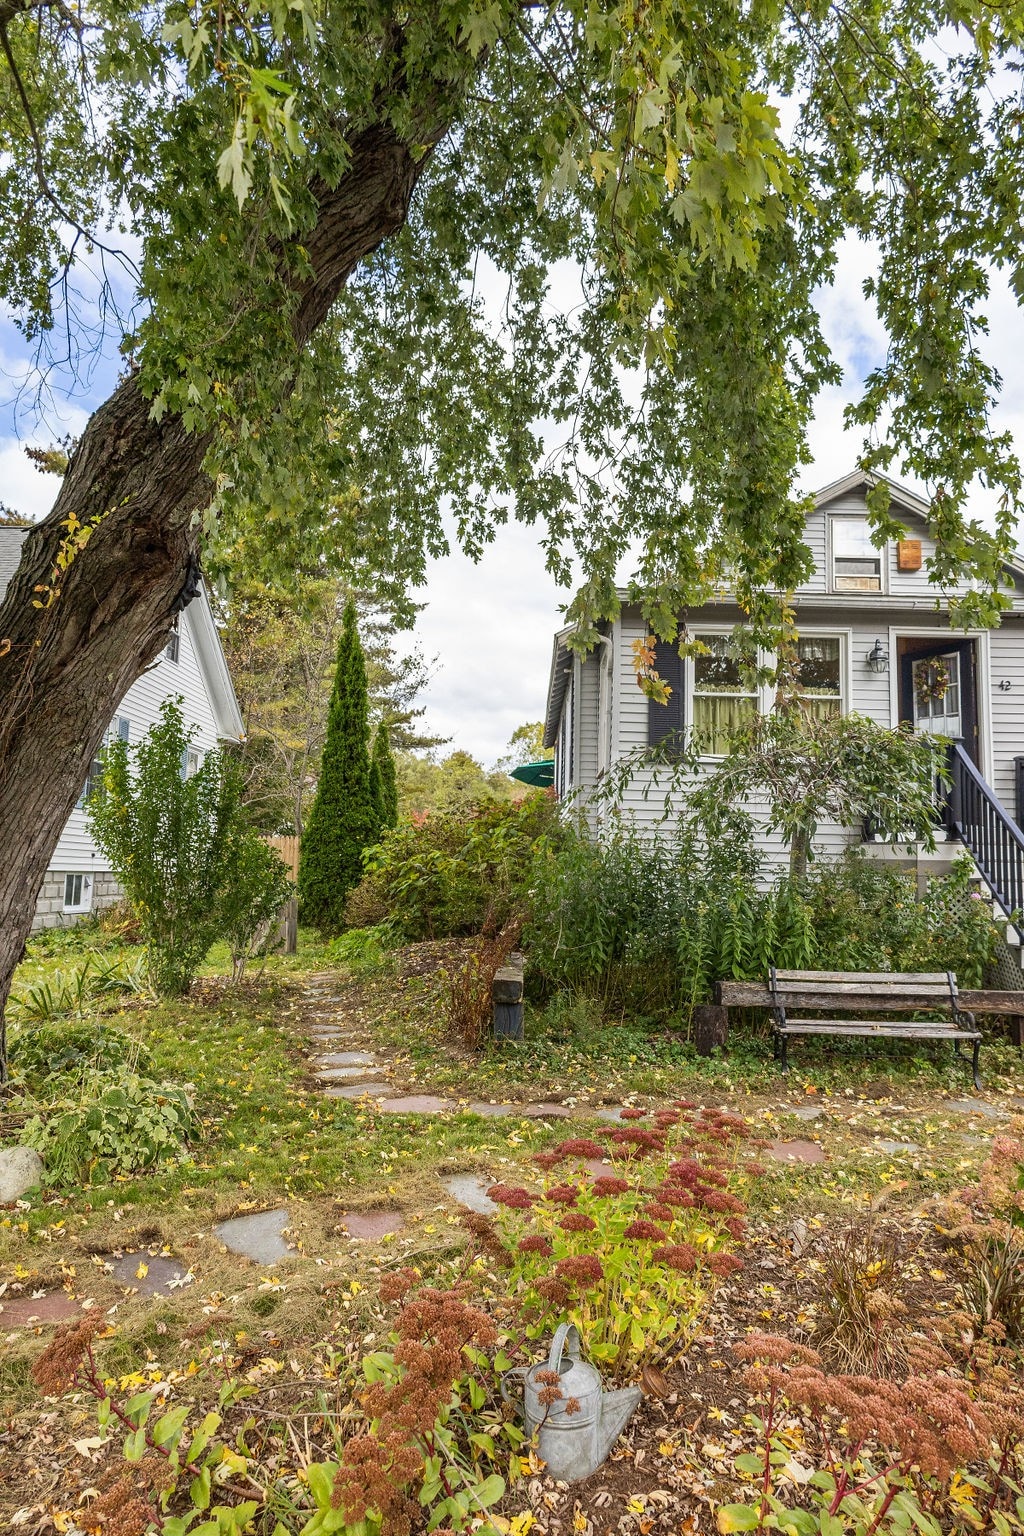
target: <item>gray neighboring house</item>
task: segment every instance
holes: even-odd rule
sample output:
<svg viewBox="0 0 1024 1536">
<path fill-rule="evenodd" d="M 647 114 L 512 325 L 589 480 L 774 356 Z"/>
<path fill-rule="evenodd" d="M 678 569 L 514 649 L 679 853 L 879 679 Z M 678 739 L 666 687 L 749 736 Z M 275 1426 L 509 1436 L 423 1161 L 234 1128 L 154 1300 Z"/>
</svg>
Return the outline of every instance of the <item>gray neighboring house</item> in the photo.
<svg viewBox="0 0 1024 1536">
<path fill-rule="evenodd" d="M 181 614 L 164 652 L 129 689 L 110 724 L 108 735 L 135 744 L 159 718 L 160 705 L 168 698 L 181 695 L 186 724 L 196 728 L 195 742 L 181 768 L 186 775 L 198 766 L 205 752 L 223 743 L 240 741 L 244 735 L 243 722 L 206 591 L 202 587 L 196 598 Z M 33 929 L 69 925 L 89 913 L 108 907 L 120 899 L 121 891 L 104 858 L 90 836 L 83 807 L 86 789 L 83 785 L 82 799 L 72 812 L 57 845 L 38 898 Z M 0 526 L 0 600 L 20 561 L 21 547 L 29 529 Z M 89 776 L 98 771 L 99 763 L 94 763 Z"/>
<path fill-rule="evenodd" d="M 997 903 L 1006 912 L 1024 909 L 1024 785 L 1024 711 L 1024 564 L 1007 567 L 1011 605 L 994 631 L 951 630 L 947 603 L 928 580 L 926 563 L 935 546 L 928 532 L 928 504 L 891 481 L 893 512 L 907 528 L 907 538 L 878 550 L 870 543 L 866 499 L 870 479 L 856 471 L 818 492 L 805 535 L 814 555 L 815 572 L 795 593 L 802 680 L 813 701 L 809 707 L 825 713 L 857 712 L 889 726 L 909 721 L 917 729 L 947 735 L 954 743 L 956 834 L 972 855 Z M 709 655 L 681 660 L 674 645 L 657 644 L 657 668 L 673 690 L 668 706 L 650 702 L 637 686 L 632 645 L 648 633 L 640 612 L 623 595 L 622 614 L 584 660 L 568 649 L 569 629 L 555 636 L 546 710 L 545 745 L 555 747 L 555 790 L 559 797 L 595 788 L 607 770 L 633 751 L 695 726 L 714 740 L 747 714 L 772 708 L 772 691 L 747 689 L 727 651 L 727 635 L 743 616 L 729 596 L 686 613 L 688 634 L 708 645 Z M 652 772 L 636 773 L 623 796 L 622 811 L 640 826 L 661 826 L 665 793 L 651 792 Z M 863 828 L 822 826 L 814 843 L 825 853 L 863 842 Z M 948 864 L 957 844 L 942 844 L 934 856 L 914 849 L 913 860 L 924 865 Z M 764 834 L 762 846 L 769 865 L 782 865 L 788 857 L 780 839 Z M 908 859 L 908 851 L 868 842 L 865 849 L 874 857 Z"/>
</svg>

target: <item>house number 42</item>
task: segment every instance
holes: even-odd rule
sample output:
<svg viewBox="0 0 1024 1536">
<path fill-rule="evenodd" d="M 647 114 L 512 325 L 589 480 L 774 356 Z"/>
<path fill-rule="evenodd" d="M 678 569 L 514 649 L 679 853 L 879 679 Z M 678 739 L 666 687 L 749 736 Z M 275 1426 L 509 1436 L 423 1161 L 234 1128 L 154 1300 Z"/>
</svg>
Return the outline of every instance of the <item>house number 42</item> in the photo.
<svg viewBox="0 0 1024 1536">
<path fill-rule="evenodd" d="M 998 686 L 999 690 L 1005 692 L 1010 691 L 1012 687 L 1012 683 L 1011 680 L 1005 678 L 999 681 Z"/>
</svg>

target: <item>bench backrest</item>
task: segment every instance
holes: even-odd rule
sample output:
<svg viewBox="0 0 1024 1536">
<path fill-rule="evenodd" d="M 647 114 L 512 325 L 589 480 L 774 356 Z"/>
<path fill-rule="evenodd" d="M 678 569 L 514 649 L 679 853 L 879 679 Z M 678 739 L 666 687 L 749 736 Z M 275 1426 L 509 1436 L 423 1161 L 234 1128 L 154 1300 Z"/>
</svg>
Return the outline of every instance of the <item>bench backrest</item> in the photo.
<svg viewBox="0 0 1024 1536">
<path fill-rule="evenodd" d="M 950 973 L 844 972 L 774 970 L 770 973 L 768 990 L 772 1002 L 781 1004 L 785 1009 L 826 1009 L 838 1012 L 861 1012 L 866 1009 L 893 1012 L 908 1010 L 950 1010 L 957 995 L 955 977 Z"/>
</svg>

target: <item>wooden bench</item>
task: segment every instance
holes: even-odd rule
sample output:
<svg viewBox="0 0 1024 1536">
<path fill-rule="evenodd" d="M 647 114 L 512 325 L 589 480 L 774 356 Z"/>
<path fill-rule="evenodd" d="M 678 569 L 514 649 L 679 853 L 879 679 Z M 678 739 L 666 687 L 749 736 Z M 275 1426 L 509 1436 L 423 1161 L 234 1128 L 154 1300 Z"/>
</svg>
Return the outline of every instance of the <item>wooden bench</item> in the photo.
<svg viewBox="0 0 1024 1536">
<path fill-rule="evenodd" d="M 768 984 L 719 983 L 719 1002 L 726 1007 L 757 1006 L 770 1008 L 775 1026 L 775 1055 L 783 1071 L 788 1071 L 788 1042 L 792 1036 L 813 1035 L 895 1038 L 951 1041 L 958 1056 L 964 1041 L 972 1042 L 971 1068 L 975 1086 L 980 1088 L 979 1057 L 982 1036 L 966 1001 L 1006 994 L 959 993 L 954 973 L 836 972 L 781 970 L 771 967 Z M 858 1017 L 869 1012 L 887 1014 L 927 1013 L 944 1017 L 923 1019 Z"/>
</svg>

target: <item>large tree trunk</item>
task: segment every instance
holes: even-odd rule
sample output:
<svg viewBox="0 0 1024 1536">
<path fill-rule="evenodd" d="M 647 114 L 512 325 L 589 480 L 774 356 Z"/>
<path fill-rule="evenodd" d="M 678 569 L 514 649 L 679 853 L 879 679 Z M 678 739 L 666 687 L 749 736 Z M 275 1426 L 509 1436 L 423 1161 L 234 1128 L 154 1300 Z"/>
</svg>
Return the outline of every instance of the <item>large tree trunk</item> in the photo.
<svg viewBox="0 0 1024 1536">
<path fill-rule="evenodd" d="M 52 513 L 27 536 L 22 561 L 0 608 L 0 1015 L 0 1084 L 6 1081 L 3 1011 L 52 853 L 114 711 L 129 687 L 162 650 L 198 544 L 193 514 L 211 500 L 212 486 L 202 467 L 209 439 L 187 434 L 177 416 L 154 422 L 137 382 L 130 377 L 92 417 L 79 443 Z M 318 223 L 302 237 L 314 274 L 300 286 L 294 324 L 297 343 L 306 345 L 357 264 L 403 223 L 426 155 L 417 155 L 387 127 L 374 127 L 354 142 L 350 168 L 335 188 L 318 187 Z M 61 551 L 70 547 L 69 518 L 83 524 L 102 519 L 65 571 L 55 576 Z M 436 143 L 446 130 L 443 120 L 429 140 Z"/>
</svg>

